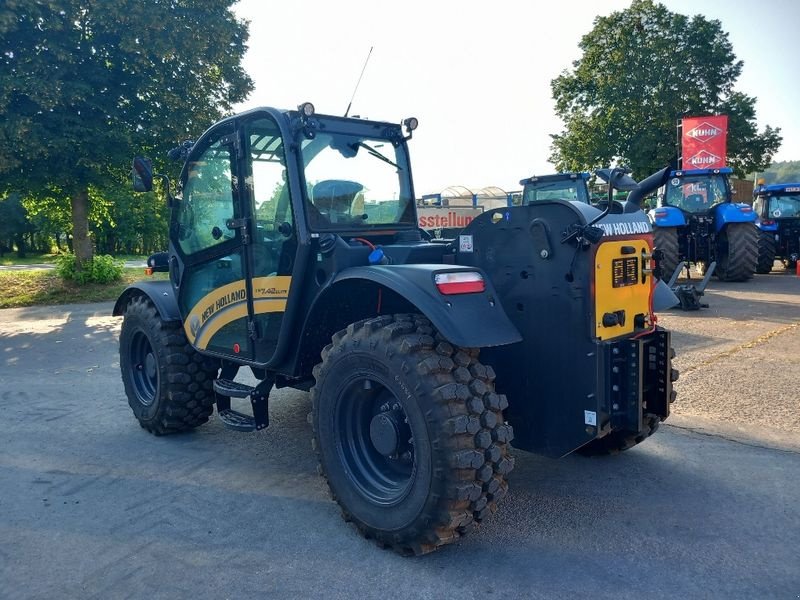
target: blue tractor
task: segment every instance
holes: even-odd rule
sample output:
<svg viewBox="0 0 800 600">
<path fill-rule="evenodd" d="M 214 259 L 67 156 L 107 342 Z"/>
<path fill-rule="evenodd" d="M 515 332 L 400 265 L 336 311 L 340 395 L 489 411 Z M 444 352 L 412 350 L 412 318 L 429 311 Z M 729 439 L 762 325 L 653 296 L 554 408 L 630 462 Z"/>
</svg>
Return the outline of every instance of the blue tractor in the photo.
<svg viewBox="0 0 800 600">
<path fill-rule="evenodd" d="M 770 185 L 760 185 L 754 191 L 754 201 L 753 208 L 757 218 L 756 225 L 758 229 L 758 273 L 770 273 L 776 259 L 781 260 L 787 268 L 795 270 L 800 253 L 800 183 L 783 183 Z"/>
<path fill-rule="evenodd" d="M 662 251 L 661 267 L 665 277 L 669 277 L 682 261 L 696 264 L 703 275 L 711 262 L 716 262 L 715 274 L 722 281 L 743 281 L 751 278 L 756 270 L 758 257 L 757 244 L 758 231 L 755 225 L 756 215 L 751 206 L 744 203 L 734 203 L 728 177 L 733 171 L 729 168 L 681 170 L 671 171 L 659 197 L 657 207 L 647 212 L 654 229 L 655 246 Z"/>
</svg>

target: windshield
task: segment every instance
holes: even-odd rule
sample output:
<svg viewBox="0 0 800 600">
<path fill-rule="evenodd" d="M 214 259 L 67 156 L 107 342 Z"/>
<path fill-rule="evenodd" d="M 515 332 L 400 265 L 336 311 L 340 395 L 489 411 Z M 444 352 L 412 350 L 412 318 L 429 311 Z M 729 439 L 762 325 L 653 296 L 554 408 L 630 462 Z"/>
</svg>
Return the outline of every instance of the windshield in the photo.
<svg viewBox="0 0 800 600">
<path fill-rule="evenodd" d="M 583 179 L 575 180 L 570 179 L 568 180 L 546 182 L 544 181 L 525 185 L 524 192 L 523 203 L 526 204 L 537 201 L 554 200 L 559 199 L 589 203 L 586 185 Z"/>
<path fill-rule="evenodd" d="M 782 218 L 795 218 L 800 217 L 800 194 L 787 195 L 774 196 L 769 199 L 768 216 L 773 219 Z"/>
<path fill-rule="evenodd" d="M 394 145 L 391 141 L 321 131 L 312 139 L 301 142 L 307 192 L 309 225 L 314 229 L 323 230 L 363 229 L 390 225 L 407 225 L 416 227 L 408 161 L 404 145 Z"/>
<path fill-rule="evenodd" d="M 700 175 L 698 176 L 674 177 L 667 183 L 665 204 L 676 207 L 691 213 L 706 213 L 713 205 L 727 201 L 727 189 L 724 177 L 717 175 Z"/>
</svg>

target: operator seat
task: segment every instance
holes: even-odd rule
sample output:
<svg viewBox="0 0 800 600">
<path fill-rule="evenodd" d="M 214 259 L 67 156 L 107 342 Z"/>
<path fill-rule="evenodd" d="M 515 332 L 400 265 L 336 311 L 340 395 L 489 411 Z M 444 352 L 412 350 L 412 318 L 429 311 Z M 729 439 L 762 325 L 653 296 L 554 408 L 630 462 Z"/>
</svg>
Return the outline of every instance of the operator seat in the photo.
<svg viewBox="0 0 800 600">
<path fill-rule="evenodd" d="M 321 218 L 320 222 L 314 224 L 325 228 L 328 224 L 351 223 L 361 215 L 354 215 L 352 210 L 354 201 L 364 188 L 362 184 L 356 182 L 344 180 L 324 180 L 315 184 L 311 191 L 311 200 L 313 205 L 317 210 Z"/>
<path fill-rule="evenodd" d="M 688 207 L 695 208 L 702 208 L 705 203 L 705 199 L 703 195 L 699 194 L 691 194 L 686 197 L 686 203 Z"/>
</svg>

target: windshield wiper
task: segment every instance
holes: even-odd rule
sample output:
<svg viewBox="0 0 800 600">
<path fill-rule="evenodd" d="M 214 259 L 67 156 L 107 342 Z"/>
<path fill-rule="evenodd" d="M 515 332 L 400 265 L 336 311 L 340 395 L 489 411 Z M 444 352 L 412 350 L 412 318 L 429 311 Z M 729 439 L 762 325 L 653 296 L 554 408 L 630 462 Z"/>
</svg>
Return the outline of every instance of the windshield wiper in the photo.
<svg viewBox="0 0 800 600">
<path fill-rule="evenodd" d="M 375 149 L 363 142 L 359 141 L 352 146 L 364 148 L 370 155 L 375 157 L 384 162 L 393 166 L 399 170 L 403 170 L 402 168 L 390 159 Z"/>
</svg>

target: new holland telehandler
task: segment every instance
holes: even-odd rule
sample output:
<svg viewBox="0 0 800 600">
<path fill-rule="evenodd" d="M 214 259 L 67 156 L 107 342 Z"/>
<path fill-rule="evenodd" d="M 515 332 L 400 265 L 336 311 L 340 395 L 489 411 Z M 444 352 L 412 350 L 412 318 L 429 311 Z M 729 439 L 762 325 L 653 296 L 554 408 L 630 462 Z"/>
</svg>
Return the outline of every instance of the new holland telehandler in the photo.
<svg viewBox="0 0 800 600">
<path fill-rule="evenodd" d="M 172 153 L 185 161 L 175 195 L 166 177 L 154 173 L 149 159 L 134 159 L 134 188 L 151 191 L 154 177 L 163 179 L 171 209 L 169 250 L 150 259 L 151 269 L 169 271 L 169 280 L 141 282 L 126 289 L 117 302 L 113 314 L 124 316 L 120 337 L 121 371 L 128 402 L 142 427 L 156 435 L 185 431 L 206 423 L 215 408 L 222 423 L 237 431 L 257 431 L 268 427 L 270 390 L 287 386 L 310 391 L 312 440 L 325 478 L 343 513 L 367 537 L 403 553 L 425 553 L 453 541 L 496 510 L 514 463 L 510 446 L 554 456 L 615 453 L 643 441 L 668 416 L 673 399 L 670 334 L 655 323 L 663 285 L 654 276 L 652 227 L 634 199 L 642 189 L 619 169 L 605 172 L 612 186 L 634 189 L 626 206 L 611 202 L 606 213 L 582 202 L 548 201 L 487 211 L 467 226 L 454 241 L 429 241 L 418 228 L 407 142 L 418 122 L 408 118 L 401 124 L 319 115 L 308 102 L 295 110 L 257 109 L 225 119 Z M 249 368 L 258 382 L 253 388 L 234 379 L 241 367 Z M 248 398 L 252 411 L 234 411 L 231 398 Z"/>
</svg>

